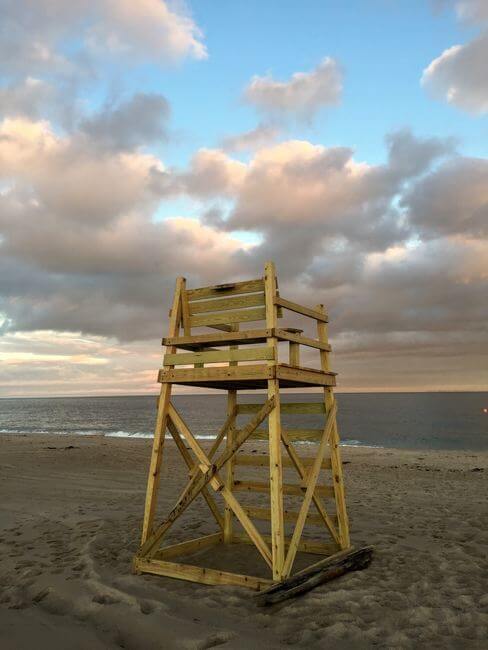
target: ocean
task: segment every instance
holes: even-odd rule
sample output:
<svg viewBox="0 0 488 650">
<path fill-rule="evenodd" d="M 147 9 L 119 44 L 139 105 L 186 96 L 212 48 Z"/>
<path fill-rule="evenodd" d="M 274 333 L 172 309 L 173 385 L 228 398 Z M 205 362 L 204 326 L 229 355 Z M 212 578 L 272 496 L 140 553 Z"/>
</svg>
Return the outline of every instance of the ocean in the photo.
<svg viewBox="0 0 488 650">
<path fill-rule="evenodd" d="M 343 445 L 413 449 L 431 449 L 488 451 L 488 393 L 393 393 L 337 394 L 339 431 Z M 53 434 L 100 435 L 118 437 L 152 437 L 156 411 L 156 395 L 142 396 L 30 398 L 0 398 L 0 434 L 42 433 Z M 225 419 L 225 395 L 174 395 L 174 402 L 193 431 L 201 438 L 212 438 Z M 282 394 L 283 401 L 321 401 L 321 394 L 294 394 Z M 321 426 L 317 416 L 301 416 L 299 424 L 294 420 L 294 427 L 311 428 Z M 240 395 L 240 401 L 253 402 L 265 399 L 262 395 Z M 293 426 L 283 415 L 284 425 Z"/>
</svg>

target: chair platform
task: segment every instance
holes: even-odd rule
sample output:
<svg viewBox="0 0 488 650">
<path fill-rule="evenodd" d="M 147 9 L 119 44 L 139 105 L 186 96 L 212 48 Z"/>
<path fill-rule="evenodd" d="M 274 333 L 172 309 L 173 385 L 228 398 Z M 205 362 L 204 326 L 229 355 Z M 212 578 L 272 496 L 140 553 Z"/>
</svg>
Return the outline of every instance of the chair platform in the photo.
<svg viewBox="0 0 488 650">
<path fill-rule="evenodd" d="M 165 369 L 159 371 L 158 382 L 163 383 L 206 388 L 210 388 L 226 390 L 255 389 L 267 389 L 269 379 L 278 379 L 281 388 L 319 387 L 333 387 L 336 383 L 336 373 L 308 368 L 296 367 L 286 364 L 279 364 L 271 366 L 263 364 L 252 364 L 252 365 L 208 367 L 203 368 Z"/>
</svg>

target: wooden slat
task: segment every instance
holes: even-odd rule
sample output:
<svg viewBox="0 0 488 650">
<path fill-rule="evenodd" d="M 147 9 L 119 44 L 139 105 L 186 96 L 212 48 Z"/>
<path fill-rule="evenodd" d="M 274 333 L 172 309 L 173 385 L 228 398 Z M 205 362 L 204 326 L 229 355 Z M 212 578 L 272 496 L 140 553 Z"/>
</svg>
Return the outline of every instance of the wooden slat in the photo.
<svg viewBox="0 0 488 650">
<path fill-rule="evenodd" d="M 233 283 L 229 283 L 198 288 L 187 290 L 187 295 L 190 302 L 207 298 L 219 296 L 224 297 L 241 294 L 261 292 L 264 291 L 264 282 L 262 278 L 258 279 Z"/>
<path fill-rule="evenodd" d="M 268 508 L 245 506 L 244 509 L 251 519 L 265 520 L 269 520 L 271 515 L 271 510 Z M 319 514 L 315 515 L 309 514 L 306 520 L 309 525 L 324 525 L 323 519 Z M 285 509 L 283 512 L 285 521 L 296 522 L 299 512 Z M 332 517 L 332 521 L 336 520 L 336 517 Z"/>
<path fill-rule="evenodd" d="M 318 370 L 293 368 L 285 364 L 280 364 L 276 366 L 277 378 L 278 379 L 307 383 L 317 386 L 335 386 L 336 382 L 335 377 L 337 373 L 329 372 L 323 372 Z"/>
<path fill-rule="evenodd" d="M 331 347 L 328 343 L 322 342 L 316 339 L 309 338 L 282 328 L 276 328 L 274 331 L 274 335 L 280 340 L 292 341 L 306 346 L 322 350 L 330 351 Z"/>
<path fill-rule="evenodd" d="M 223 346 L 235 344 L 239 345 L 259 343 L 271 336 L 271 329 L 255 329 L 236 332 L 198 334 L 190 336 L 176 337 L 166 337 L 162 339 L 162 344 L 168 346 L 173 346 L 177 348 L 194 350 L 195 348 L 202 349 L 203 346 L 211 345 L 216 346 Z"/>
<path fill-rule="evenodd" d="M 315 441 L 320 440 L 323 430 L 314 428 L 307 429 L 303 428 L 294 428 L 290 429 L 286 428 L 283 430 L 290 440 L 299 441 Z M 251 438 L 257 440 L 268 440 L 268 431 L 265 429 L 258 429 L 252 434 Z"/>
<path fill-rule="evenodd" d="M 233 350 L 222 350 L 175 354 L 168 354 L 164 356 L 164 365 L 187 365 L 197 363 L 220 363 L 241 361 L 274 360 L 274 349 L 267 347 L 261 347 L 259 348 L 252 348 Z"/>
<path fill-rule="evenodd" d="M 219 543 L 223 541 L 223 532 L 219 532 L 190 540 L 178 543 L 159 549 L 153 558 L 162 560 L 191 554 Z"/>
<path fill-rule="evenodd" d="M 307 402 L 299 403 L 297 402 L 291 403 L 281 402 L 281 412 L 287 414 L 325 414 L 325 407 L 323 402 Z M 243 403 L 237 405 L 237 414 L 249 414 L 258 412 L 262 406 L 262 404 L 251 404 Z"/>
<path fill-rule="evenodd" d="M 338 545 L 334 543 L 325 543 L 313 540 L 302 539 L 299 545 L 299 551 L 319 555 L 330 555 L 337 552 L 339 549 Z M 248 544 L 253 543 L 248 539 L 246 534 L 235 534 L 232 540 L 236 543 L 244 543 Z M 285 539 L 284 547 L 288 548 L 291 539 Z M 265 534 L 263 537 L 265 541 L 269 542 L 270 536 Z"/>
<path fill-rule="evenodd" d="M 240 296 L 222 299 L 215 299 L 195 302 L 190 304 L 190 314 L 192 315 L 201 313 L 225 311 L 229 310 L 246 308 L 258 306 L 262 306 L 265 304 L 264 293 L 258 294 L 251 294 L 244 296 Z"/>
<path fill-rule="evenodd" d="M 174 578 L 210 585 L 229 585 L 247 587 L 260 591 L 274 583 L 269 579 L 238 574 L 190 565 L 154 559 L 148 560 L 140 558 L 136 558 L 134 562 L 134 568 L 136 572 L 147 573 Z"/>
<path fill-rule="evenodd" d="M 269 467 L 269 454 L 238 454 L 235 460 L 235 464 L 241 466 L 264 467 Z M 302 459 L 302 464 L 306 467 L 313 465 L 314 457 L 307 457 Z M 294 466 L 290 458 L 284 457 L 282 460 L 283 467 L 289 468 Z M 322 469 L 331 469 L 331 464 L 330 459 L 324 459 L 322 463 Z"/>
<path fill-rule="evenodd" d="M 158 381 L 162 383 L 173 383 L 184 382 L 188 383 L 205 381 L 220 382 L 231 380 L 239 381 L 249 379 L 268 379 L 273 377 L 275 373 L 275 367 L 269 367 L 263 364 L 252 365 L 233 367 L 218 367 L 198 369 L 178 369 L 160 370 L 159 374 Z"/>
<path fill-rule="evenodd" d="M 270 487 L 269 483 L 254 481 L 244 481 L 236 480 L 234 483 L 234 491 L 262 492 L 269 493 Z M 289 495 L 296 495 L 303 496 L 307 488 L 296 484 L 283 484 L 283 493 Z M 334 492 L 333 488 L 328 486 L 317 486 L 314 493 L 323 496 L 333 496 Z"/>
<path fill-rule="evenodd" d="M 242 322 L 248 322 L 265 320 L 266 316 L 266 311 L 265 307 L 257 307 L 259 308 L 230 311 L 204 315 L 191 316 L 190 321 L 191 327 L 209 326 L 219 324 L 228 324 Z"/>
<path fill-rule="evenodd" d="M 278 296 L 275 299 L 275 304 L 282 307 L 299 314 L 307 316 L 312 318 L 318 321 L 325 322 L 329 322 L 326 314 L 321 312 L 298 304 L 288 300 L 282 298 Z"/>
</svg>

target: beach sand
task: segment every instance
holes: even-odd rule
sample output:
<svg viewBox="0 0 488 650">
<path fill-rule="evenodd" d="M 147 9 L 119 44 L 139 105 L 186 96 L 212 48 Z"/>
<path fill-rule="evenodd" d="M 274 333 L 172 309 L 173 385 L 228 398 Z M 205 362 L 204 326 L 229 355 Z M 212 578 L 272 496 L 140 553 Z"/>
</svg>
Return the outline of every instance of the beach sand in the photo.
<svg viewBox="0 0 488 650">
<path fill-rule="evenodd" d="M 435 452 L 356 448 L 344 448 L 348 508 L 354 546 L 375 545 L 374 561 L 367 570 L 346 575 L 301 597 L 272 608 L 257 608 L 252 591 L 231 587 L 211 587 L 153 576 L 131 574 L 131 559 L 138 545 L 151 441 L 87 436 L 0 436 L 0 649 L 8 650 L 32 648 L 74 650 L 127 649 L 282 648 L 486 648 L 488 644 L 488 454 L 464 452 Z M 163 510 L 172 505 L 187 475 L 171 442 L 167 442 L 160 503 Z M 195 537 L 213 531 L 204 501 L 196 500 L 171 540 Z M 256 574 L 256 555 L 246 555 L 233 568 Z"/>
</svg>

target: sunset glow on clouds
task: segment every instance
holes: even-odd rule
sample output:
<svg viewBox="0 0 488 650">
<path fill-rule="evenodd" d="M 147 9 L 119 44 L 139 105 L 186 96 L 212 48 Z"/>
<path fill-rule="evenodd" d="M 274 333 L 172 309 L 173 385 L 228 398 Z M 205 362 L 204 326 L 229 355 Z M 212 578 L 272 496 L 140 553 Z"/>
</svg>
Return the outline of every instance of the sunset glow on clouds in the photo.
<svg viewBox="0 0 488 650">
<path fill-rule="evenodd" d="M 488 79 L 483 54 L 486 20 L 483 3 L 467 0 L 430 17 L 434 24 L 449 20 L 461 30 L 467 22 L 476 20 L 481 33 L 462 45 L 447 44 L 418 67 L 410 92 L 428 116 L 449 111 L 449 128 L 429 129 L 418 110 L 400 124 L 383 112 L 384 127 L 371 156 L 364 155 L 366 144 L 340 130 L 341 113 L 351 111 L 350 126 L 389 102 L 388 82 L 377 97 L 366 93 L 361 106 L 347 94 L 361 74 L 346 50 L 328 49 L 326 40 L 312 63 L 303 41 L 292 68 L 274 70 L 264 48 L 260 67 L 240 70 L 237 54 L 231 71 L 222 55 L 226 13 L 205 2 L 200 8 L 151 0 L 138 3 L 108 0 L 95 3 L 34 2 L 8 3 L 0 43 L 0 396 L 145 393 L 153 391 L 161 353 L 160 344 L 176 275 L 185 275 L 190 286 L 257 277 L 267 259 L 276 261 L 282 295 L 306 304 L 325 303 L 330 314 L 334 361 L 342 390 L 487 389 L 488 245 L 488 162 L 485 136 L 477 150 L 464 146 L 474 130 L 487 131 Z M 371 18 L 387 10 L 370 5 Z M 213 123 L 217 112 L 222 110 L 221 125 Z M 199 93 L 199 101 L 190 101 L 189 93 Z M 364 132 L 373 122 L 364 118 Z"/>
</svg>

